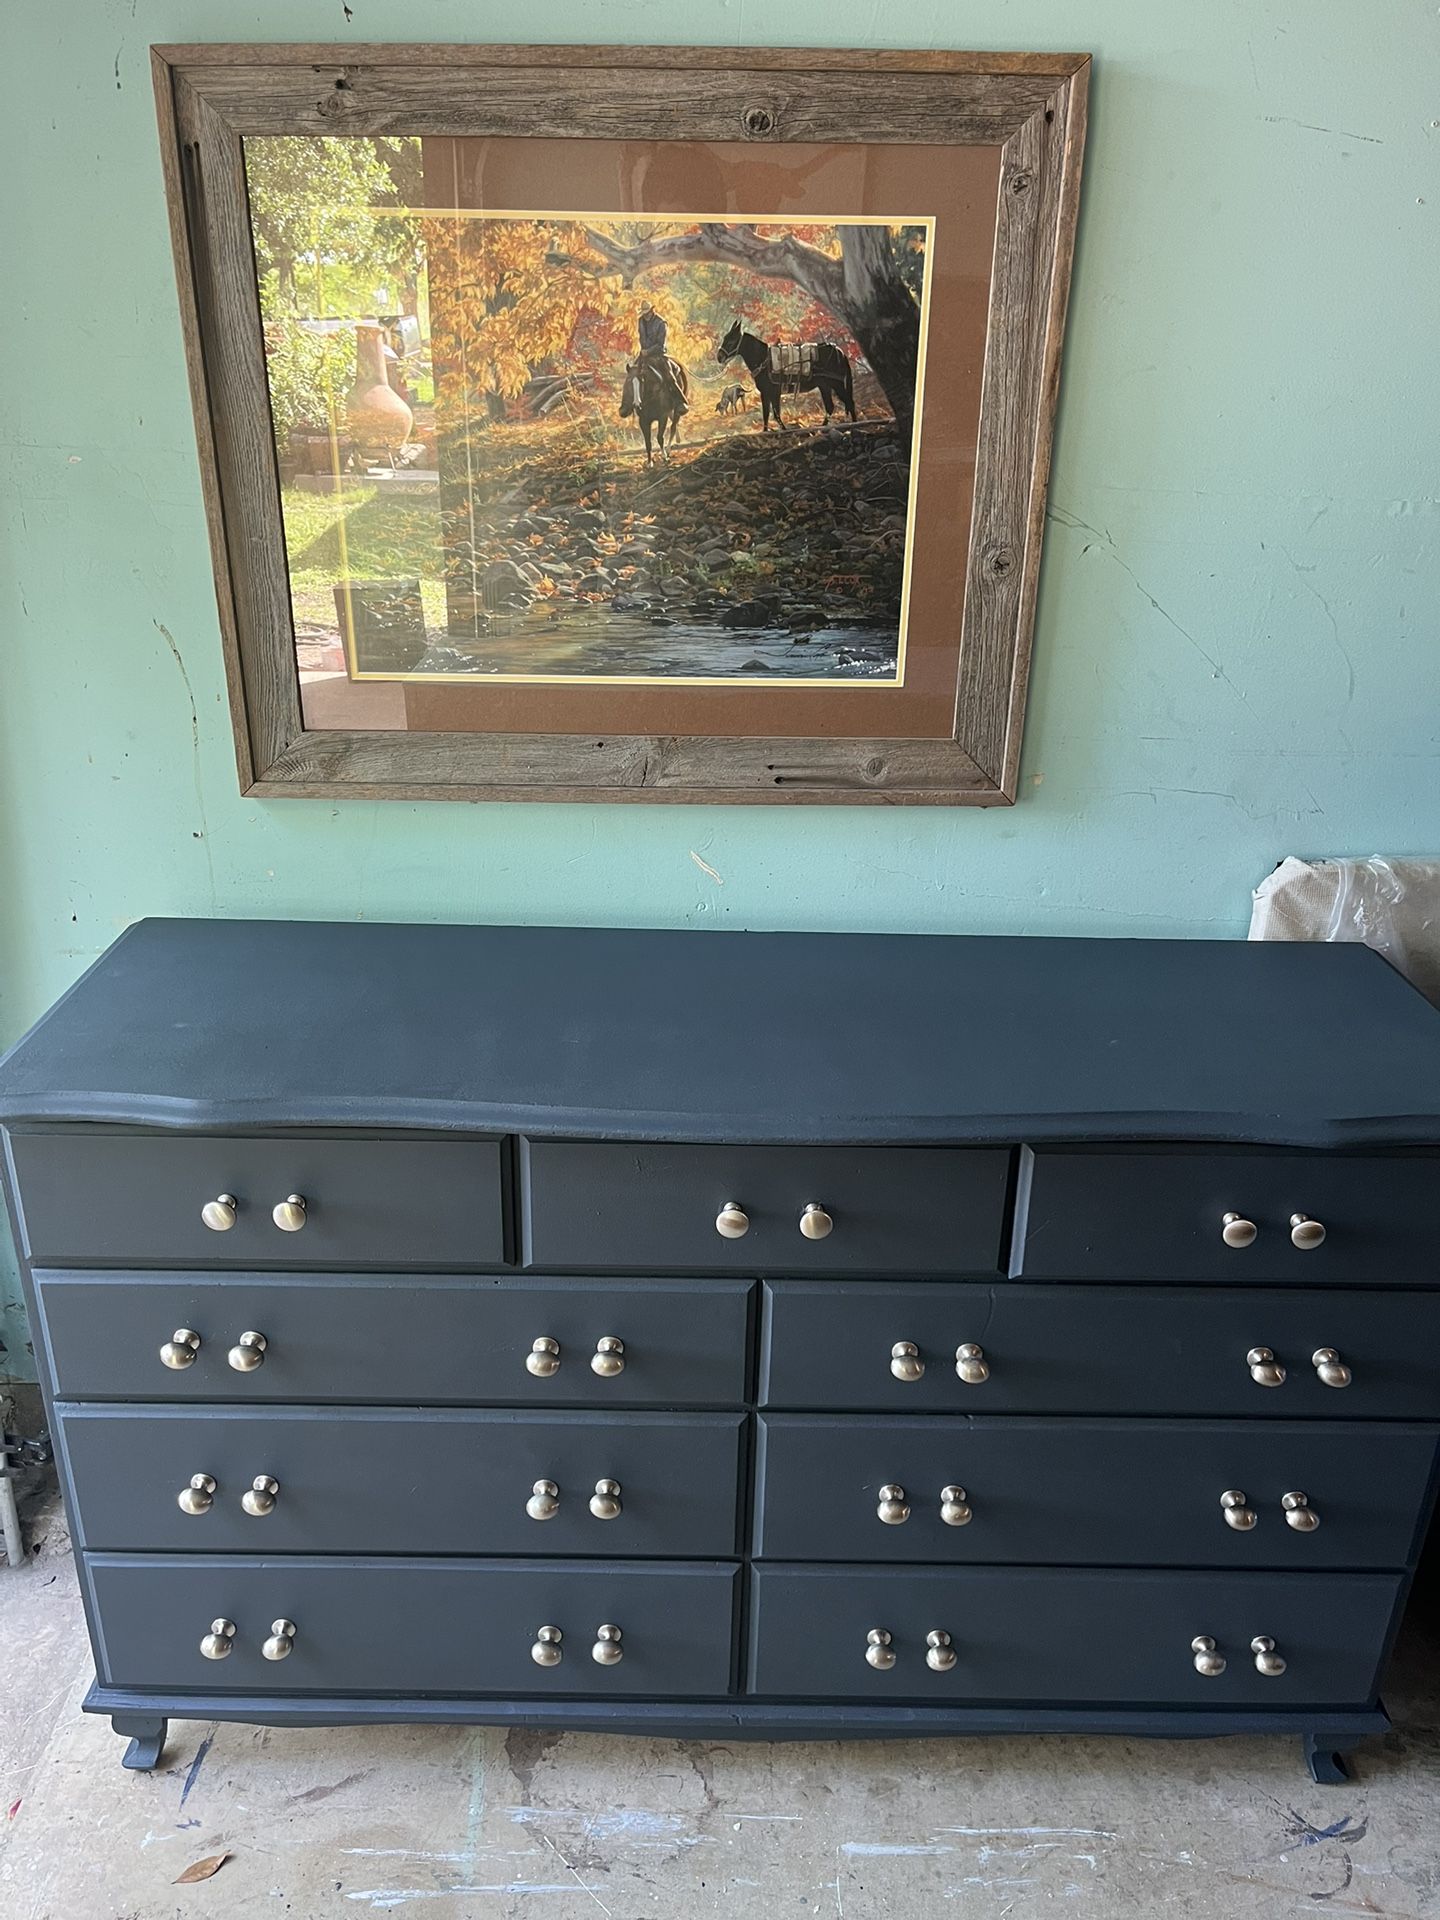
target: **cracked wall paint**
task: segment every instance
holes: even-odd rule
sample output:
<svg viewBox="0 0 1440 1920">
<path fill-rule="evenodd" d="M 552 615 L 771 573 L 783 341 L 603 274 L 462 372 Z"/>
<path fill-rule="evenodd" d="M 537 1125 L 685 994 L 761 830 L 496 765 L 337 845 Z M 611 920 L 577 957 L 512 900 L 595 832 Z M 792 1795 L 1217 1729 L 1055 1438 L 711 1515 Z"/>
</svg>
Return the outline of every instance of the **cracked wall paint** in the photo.
<svg viewBox="0 0 1440 1920">
<path fill-rule="evenodd" d="M 149 42 L 215 38 L 213 10 L 193 0 L 75 0 L 18 17 L 5 48 L 18 109 L 0 126 L 10 327 L 0 497 L 9 542 L 0 569 L 0 1044 L 25 1028 L 131 919 L 147 913 L 1219 936 L 1244 932 L 1250 890 L 1284 854 L 1440 851 L 1440 583 L 1431 338 L 1440 285 L 1435 91 L 1440 15 L 1415 0 L 1255 0 L 1242 11 L 1166 0 L 1041 0 L 998 10 L 980 0 L 780 0 L 741 12 L 724 0 L 676 0 L 660 14 L 631 0 L 538 0 L 515 31 L 538 39 L 1064 47 L 1083 39 L 1097 56 L 1085 189 L 1041 587 L 1021 802 L 1014 810 L 502 807 L 245 800 L 236 782 L 146 63 Z M 251 0 L 223 30 L 244 39 L 449 39 L 469 27 L 447 0 L 367 0 L 352 22 L 335 0 Z M 29 1372 L 18 1313 L 0 1306 L 0 1335 Z M 0 1261 L 0 1304 L 17 1294 Z"/>
</svg>

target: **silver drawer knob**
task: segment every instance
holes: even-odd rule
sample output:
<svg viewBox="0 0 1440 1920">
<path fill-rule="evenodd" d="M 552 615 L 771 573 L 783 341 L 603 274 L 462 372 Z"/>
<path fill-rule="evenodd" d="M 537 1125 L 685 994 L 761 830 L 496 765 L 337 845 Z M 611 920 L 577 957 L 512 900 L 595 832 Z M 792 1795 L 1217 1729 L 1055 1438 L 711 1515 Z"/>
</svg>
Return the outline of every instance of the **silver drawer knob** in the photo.
<svg viewBox="0 0 1440 1920">
<path fill-rule="evenodd" d="M 242 1510 L 251 1517 L 265 1517 L 274 1511 L 280 1489 L 278 1481 L 270 1475 L 261 1474 L 254 1477 L 251 1486 L 241 1497 Z"/>
<path fill-rule="evenodd" d="M 170 1340 L 163 1344 L 159 1351 L 163 1364 L 172 1370 L 182 1370 L 192 1365 L 201 1346 L 201 1336 L 192 1329 L 180 1328 L 175 1330 Z"/>
<path fill-rule="evenodd" d="M 885 1484 L 879 1490 L 877 1517 L 886 1525 L 897 1525 L 906 1522 L 910 1516 L 911 1510 L 903 1487 L 895 1484 Z"/>
<path fill-rule="evenodd" d="M 184 1513 L 194 1516 L 202 1515 L 212 1508 L 217 1484 L 214 1477 L 206 1473 L 198 1473 L 191 1476 L 188 1485 L 177 1495 L 177 1503 Z"/>
<path fill-rule="evenodd" d="M 561 1350 L 558 1342 L 547 1336 L 542 1336 L 534 1341 L 525 1362 L 528 1373 L 539 1378 L 549 1378 L 559 1371 Z"/>
<path fill-rule="evenodd" d="M 616 1377 L 625 1370 L 625 1350 L 623 1341 L 613 1336 L 607 1336 L 599 1339 L 590 1363 L 591 1371 L 602 1378 Z"/>
<path fill-rule="evenodd" d="M 1283 1494 L 1281 1504 L 1284 1511 L 1287 1525 L 1292 1529 L 1304 1533 L 1312 1532 L 1320 1526 L 1320 1516 L 1309 1504 L 1308 1497 L 1304 1492 L 1294 1491 Z"/>
<path fill-rule="evenodd" d="M 242 1333 L 236 1345 L 228 1351 L 227 1360 L 230 1367 L 236 1371 L 249 1372 L 257 1369 L 263 1364 L 268 1345 L 267 1337 L 257 1331 L 247 1331 Z"/>
<path fill-rule="evenodd" d="M 1287 1374 L 1284 1366 L 1278 1363 L 1272 1349 L 1256 1346 L 1247 1351 L 1246 1361 L 1252 1380 L 1258 1385 L 1265 1387 L 1278 1387 L 1284 1383 Z"/>
<path fill-rule="evenodd" d="M 622 1512 L 621 1485 L 613 1479 L 599 1479 L 596 1484 L 594 1493 L 589 1502 L 589 1510 L 592 1516 L 599 1520 L 606 1521 L 620 1516 Z"/>
<path fill-rule="evenodd" d="M 272 1209 L 272 1218 L 276 1226 L 285 1232 L 297 1232 L 305 1226 L 307 1217 L 307 1204 L 303 1195 L 292 1193 Z"/>
<path fill-rule="evenodd" d="M 216 1232 L 225 1232 L 233 1228 L 236 1222 L 238 1202 L 232 1194 L 222 1193 L 204 1205 L 201 1210 L 202 1223 L 209 1229 Z"/>
<path fill-rule="evenodd" d="M 559 1506 L 559 1490 L 556 1483 L 547 1479 L 538 1479 L 533 1485 L 532 1494 L 526 1504 L 526 1513 L 533 1521 L 546 1521 L 555 1516 Z"/>
<path fill-rule="evenodd" d="M 958 1485 L 951 1484 L 942 1488 L 940 1516 L 944 1524 L 953 1527 L 967 1526 L 973 1518 L 973 1510 L 969 1504 L 966 1489 Z"/>
<path fill-rule="evenodd" d="M 745 1236 L 750 1226 L 750 1220 L 745 1211 L 733 1200 L 724 1204 L 716 1218 L 715 1225 L 717 1233 L 728 1239 L 738 1239 Z"/>
<path fill-rule="evenodd" d="M 1227 1664 L 1225 1657 L 1218 1651 L 1215 1640 L 1208 1636 L 1196 1636 L 1191 1643 L 1194 1669 L 1205 1677 L 1216 1677 L 1224 1672 Z"/>
<path fill-rule="evenodd" d="M 985 1358 L 983 1348 L 975 1343 L 963 1343 L 956 1349 L 955 1368 L 958 1377 L 964 1384 L 982 1384 L 990 1378 L 990 1368 Z"/>
<path fill-rule="evenodd" d="M 623 1659 L 622 1636 L 621 1629 L 615 1625 L 602 1625 L 597 1630 L 596 1640 L 591 1650 L 592 1658 L 596 1663 L 607 1666 L 618 1664 Z"/>
<path fill-rule="evenodd" d="M 1290 1237 L 1293 1245 L 1300 1250 L 1312 1250 L 1319 1247 L 1326 1239 L 1326 1229 L 1322 1223 L 1301 1213 L 1295 1213 L 1290 1216 Z"/>
<path fill-rule="evenodd" d="M 957 1657 L 952 1645 L 949 1631 L 934 1628 L 926 1634 L 926 1664 L 932 1671 L 941 1672 L 949 1671 L 956 1665 Z"/>
<path fill-rule="evenodd" d="M 865 1655 L 866 1662 L 876 1670 L 887 1671 L 895 1666 L 896 1656 L 891 1644 L 892 1636 L 888 1630 L 877 1628 L 868 1630 Z"/>
<path fill-rule="evenodd" d="M 229 1656 L 232 1651 L 237 1630 L 234 1622 L 224 1618 L 213 1619 L 209 1632 L 199 1642 L 199 1649 L 204 1657 L 211 1660 L 220 1660 Z"/>
<path fill-rule="evenodd" d="M 829 1236 L 833 1229 L 833 1218 L 824 1207 L 817 1203 L 812 1202 L 806 1205 L 800 1217 L 799 1225 L 802 1235 L 812 1241 L 821 1240 Z"/>
<path fill-rule="evenodd" d="M 563 1659 L 561 1630 L 553 1625 L 545 1625 L 540 1628 L 530 1650 L 532 1661 L 540 1667 L 552 1668 L 559 1665 Z"/>
<path fill-rule="evenodd" d="M 925 1367 L 915 1343 L 908 1341 L 900 1341 L 891 1346 L 890 1371 L 897 1380 L 912 1382 L 922 1378 Z"/>
<path fill-rule="evenodd" d="M 1221 1495 L 1220 1502 L 1226 1525 L 1237 1531 L 1250 1531 L 1257 1525 L 1257 1514 L 1248 1506 L 1245 1493 L 1240 1490 L 1229 1490 Z"/>
<path fill-rule="evenodd" d="M 1277 1652 L 1275 1640 L 1268 1636 L 1256 1636 L 1250 1643 L 1256 1669 L 1266 1677 L 1278 1677 L 1286 1671 L 1287 1661 Z"/>
<path fill-rule="evenodd" d="M 287 1658 L 292 1651 L 297 1630 L 294 1622 L 281 1617 L 272 1622 L 270 1637 L 263 1642 L 261 1650 L 263 1657 L 269 1661 L 279 1661 Z"/>
<path fill-rule="evenodd" d="M 1321 1382 L 1328 1387 L 1340 1389 L 1350 1386 L 1353 1377 L 1350 1368 L 1344 1364 L 1337 1350 L 1331 1347 L 1322 1347 L 1312 1354 L 1312 1363 Z"/>
<path fill-rule="evenodd" d="M 1254 1222 L 1234 1212 L 1227 1212 L 1222 1219 L 1222 1239 L 1227 1248 L 1242 1249 L 1248 1247 L 1256 1240 L 1258 1230 Z"/>
</svg>

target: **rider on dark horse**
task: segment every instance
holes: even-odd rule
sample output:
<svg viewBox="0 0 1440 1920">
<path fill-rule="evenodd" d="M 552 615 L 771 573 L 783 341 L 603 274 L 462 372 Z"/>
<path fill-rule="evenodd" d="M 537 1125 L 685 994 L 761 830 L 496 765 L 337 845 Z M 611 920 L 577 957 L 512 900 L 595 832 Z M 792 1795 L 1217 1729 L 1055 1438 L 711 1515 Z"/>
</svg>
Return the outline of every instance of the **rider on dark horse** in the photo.
<svg viewBox="0 0 1440 1920">
<path fill-rule="evenodd" d="M 667 323 L 648 301 L 640 313 L 638 324 L 640 365 L 653 368 L 667 394 L 673 399 L 674 411 L 682 414 L 689 411 L 688 401 L 675 373 L 674 365 L 667 353 Z"/>
</svg>

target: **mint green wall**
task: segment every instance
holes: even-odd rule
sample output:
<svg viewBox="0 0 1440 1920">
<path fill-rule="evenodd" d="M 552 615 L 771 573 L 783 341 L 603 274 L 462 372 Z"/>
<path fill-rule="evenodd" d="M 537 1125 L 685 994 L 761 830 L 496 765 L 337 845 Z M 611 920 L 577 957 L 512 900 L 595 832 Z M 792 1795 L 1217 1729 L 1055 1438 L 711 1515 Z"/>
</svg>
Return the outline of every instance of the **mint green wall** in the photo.
<svg viewBox="0 0 1440 1920">
<path fill-rule="evenodd" d="M 326 0 L 67 0 L 14 12 L 6 25 L 7 111 L 0 125 L 6 349 L 0 383 L 5 548 L 0 569 L 0 1042 L 15 1037 L 133 917 L 151 913 L 1198 935 L 1242 934 L 1250 888 L 1283 853 L 1440 850 L 1436 315 L 1440 309 L 1440 18 L 1430 0 L 803 0 L 538 0 L 524 9 L 413 0 Z M 147 44 L 216 39 L 514 39 L 1089 48 L 1098 61 L 1040 609 L 1021 805 L 1005 811 L 496 807 L 252 802 L 236 790 L 156 149 Z M 23 1372 L 23 1336 L 13 1304 L 3 1327 Z"/>
</svg>

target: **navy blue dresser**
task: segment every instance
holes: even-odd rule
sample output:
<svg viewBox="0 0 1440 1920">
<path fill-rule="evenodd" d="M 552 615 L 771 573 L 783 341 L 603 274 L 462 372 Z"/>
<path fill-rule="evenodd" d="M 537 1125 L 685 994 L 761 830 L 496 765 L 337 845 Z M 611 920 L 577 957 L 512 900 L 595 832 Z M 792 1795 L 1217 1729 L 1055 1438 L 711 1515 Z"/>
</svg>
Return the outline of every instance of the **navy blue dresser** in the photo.
<svg viewBox="0 0 1440 1920">
<path fill-rule="evenodd" d="M 130 1738 L 126 1765 L 154 1766 L 171 1716 L 291 1725 L 450 1720 L 711 1736 L 822 1737 L 1051 1729 L 1299 1735 L 1316 1778 L 1342 1778 L 1344 1749 L 1385 1726 L 1380 1681 L 1433 1498 L 1440 1419 L 1440 1018 L 1375 955 L 1357 947 L 150 921 L 133 926 L 0 1066 L 5 1178 L 83 1579 L 98 1679 L 86 1703 Z"/>
</svg>

